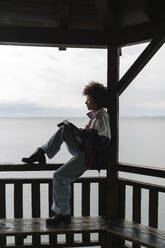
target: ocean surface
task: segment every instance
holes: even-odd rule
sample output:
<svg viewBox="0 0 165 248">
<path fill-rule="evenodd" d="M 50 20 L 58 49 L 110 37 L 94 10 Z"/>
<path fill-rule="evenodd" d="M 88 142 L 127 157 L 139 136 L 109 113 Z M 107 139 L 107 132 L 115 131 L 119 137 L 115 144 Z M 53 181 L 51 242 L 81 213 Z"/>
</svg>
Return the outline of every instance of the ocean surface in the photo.
<svg viewBox="0 0 165 248">
<path fill-rule="evenodd" d="M 119 162 L 141 165 L 149 165 L 151 166 L 165 168 L 165 119 L 147 118 L 121 118 L 119 124 Z M 0 164 L 21 164 L 21 157 L 28 156 L 39 146 L 45 143 L 49 138 L 58 129 L 57 124 L 66 118 L 49 118 L 45 119 L 41 118 L 4 118 L 6 119 L 0 118 Z M 19 177 L 52 177 L 53 172 L 47 172 L 42 172 L 0 172 L 0 178 Z M 165 186 L 165 180 L 152 177 L 139 176 L 134 174 L 120 173 L 120 176 L 133 179 L 157 184 L 157 183 Z M 60 152 L 52 159 L 46 161 L 49 163 L 64 163 L 71 157 L 64 143 Z M 165 194 L 160 194 L 159 207 L 159 227 L 163 230 L 165 227 L 165 213 L 164 209 L 165 203 Z M 142 200 L 142 223 L 146 224 L 148 220 L 147 206 L 148 202 L 148 191 L 143 189 Z M 98 212 L 97 205 L 97 185 L 93 185 L 91 189 L 93 191 L 91 203 L 91 215 L 95 216 Z M 42 204 L 41 213 L 42 217 L 48 217 L 48 207 L 44 202 L 45 197 L 47 197 L 47 188 L 42 185 L 41 188 L 41 200 Z M 30 204 L 27 200 L 30 193 L 30 189 L 28 185 L 25 189 L 26 197 L 24 200 L 24 217 L 30 217 Z M 127 186 L 127 196 L 126 217 L 130 220 L 132 215 L 131 208 L 131 188 Z M 76 203 L 75 204 L 75 215 L 77 216 L 81 215 L 81 210 L 79 205 L 80 195 L 80 187 L 78 184 L 75 190 Z M 87 118 L 70 118 L 69 120 L 79 127 L 84 128 L 88 121 Z M 7 187 L 7 206 L 13 206 L 12 185 Z M 83 176 L 99 176 L 98 172 L 92 171 L 94 172 L 86 172 Z M 13 217 L 13 209 L 7 208 L 7 217 Z M 106 175 L 103 170 L 100 175 Z"/>
</svg>

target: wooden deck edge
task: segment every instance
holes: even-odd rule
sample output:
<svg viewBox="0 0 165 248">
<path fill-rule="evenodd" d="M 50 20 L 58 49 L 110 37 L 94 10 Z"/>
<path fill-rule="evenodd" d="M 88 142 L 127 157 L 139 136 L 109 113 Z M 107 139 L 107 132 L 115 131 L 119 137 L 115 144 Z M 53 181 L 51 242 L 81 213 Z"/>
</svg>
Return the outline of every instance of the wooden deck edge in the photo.
<svg viewBox="0 0 165 248">
<path fill-rule="evenodd" d="M 62 224 L 55 227 L 47 227 L 46 224 L 46 220 L 45 218 L 41 218 L 23 219 L 24 218 L 16 219 L 0 219 L 0 237 L 13 236 L 35 235 L 37 234 L 41 235 L 45 235 L 53 233 L 63 234 L 70 233 L 78 233 L 93 232 L 91 233 L 98 232 L 103 232 L 105 229 L 106 223 L 104 217 L 95 217 L 83 216 L 81 217 L 72 217 L 71 223 L 66 225 Z"/>
<path fill-rule="evenodd" d="M 150 227 L 140 224 L 126 220 L 117 219 L 113 218 L 115 219 L 110 219 L 106 228 L 105 227 L 105 231 L 115 235 L 116 236 L 124 240 L 130 241 L 137 244 L 152 248 L 164 248 L 165 246 L 165 231 Z"/>
<path fill-rule="evenodd" d="M 45 218 L 20 219 L 0 219 L 0 239 L 9 236 L 13 236 L 22 238 L 27 235 L 46 235 L 54 233 L 57 234 L 73 234 L 80 233 L 84 234 L 95 233 L 110 233 L 116 236 L 121 239 L 125 240 L 130 241 L 136 244 L 143 245 L 146 247 L 155 248 L 165 248 L 165 231 L 150 227 L 145 226 L 131 221 L 114 218 L 107 219 L 103 216 L 92 217 L 88 216 L 84 216 L 80 217 L 73 217 L 71 223 L 67 225 L 60 225 L 56 227 L 47 227 L 45 223 Z M 99 240 L 96 242 L 90 242 L 90 244 L 98 244 Z M 62 247 L 67 247 L 68 244 L 66 244 Z M 83 246 L 84 242 L 81 242 L 81 246 Z M 50 248 L 52 246 L 42 246 Z M 76 242 L 75 245 L 76 248 Z"/>
</svg>

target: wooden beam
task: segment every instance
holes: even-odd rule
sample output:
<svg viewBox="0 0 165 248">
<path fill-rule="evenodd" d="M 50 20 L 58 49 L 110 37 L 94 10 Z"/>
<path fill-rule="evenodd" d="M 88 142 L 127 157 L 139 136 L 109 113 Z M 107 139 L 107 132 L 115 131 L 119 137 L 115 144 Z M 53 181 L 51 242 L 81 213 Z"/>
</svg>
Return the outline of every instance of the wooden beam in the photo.
<svg viewBox="0 0 165 248">
<path fill-rule="evenodd" d="M 165 39 L 161 37 L 162 38 L 158 37 L 151 41 L 150 43 L 145 49 L 134 63 L 130 68 L 120 80 L 118 84 L 117 89 L 120 96 L 122 93 L 129 85 L 138 74 L 145 66 L 149 61 L 155 54 L 164 43 Z"/>
<path fill-rule="evenodd" d="M 165 37 L 165 23 L 161 22 L 153 25 L 139 25 L 135 27 L 123 29 L 103 31 L 76 30 L 60 30 L 56 28 L 50 27 L 36 27 L 0 26 L 0 44 L 9 45 L 22 45 L 45 46 L 58 46 L 63 45 L 67 47 L 84 47 L 105 48 L 109 45 L 110 46 L 122 46 L 140 43 L 153 39 L 155 37 L 159 36 Z"/>
<path fill-rule="evenodd" d="M 94 0 L 94 3 L 96 7 L 98 14 L 100 20 L 104 29 L 107 30 L 113 28 L 115 28 L 116 24 L 116 21 L 114 17 L 113 5 L 110 10 L 107 0 Z"/>
</svg>

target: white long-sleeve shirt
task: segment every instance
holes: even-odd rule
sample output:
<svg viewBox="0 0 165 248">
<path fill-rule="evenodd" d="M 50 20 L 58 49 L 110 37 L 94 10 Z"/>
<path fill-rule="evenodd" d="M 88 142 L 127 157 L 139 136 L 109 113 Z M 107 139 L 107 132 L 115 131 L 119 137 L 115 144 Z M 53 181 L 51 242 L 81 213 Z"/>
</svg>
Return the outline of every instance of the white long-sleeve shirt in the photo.
<svg viewBox="0 0 165 248">
<path fill-rule="evenodd" d="M 98 135 L 103 136 L 110 138 L 111 138 L 111 132 L 109 122 L 109 116 L 107 112 L 102 108 L 92 114 L 95 116 L 89 121 L 88 128 L 92 128 L 96 130 L 97 130 L 98 134 Z"/>
</svg>

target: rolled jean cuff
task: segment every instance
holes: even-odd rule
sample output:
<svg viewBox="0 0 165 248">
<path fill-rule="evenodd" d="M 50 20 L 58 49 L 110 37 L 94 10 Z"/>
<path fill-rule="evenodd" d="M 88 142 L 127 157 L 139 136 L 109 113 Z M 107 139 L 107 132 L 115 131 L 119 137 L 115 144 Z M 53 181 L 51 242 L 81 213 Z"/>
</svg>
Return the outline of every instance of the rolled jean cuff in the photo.
<svg viewBox="0 0 165 248">
<path fill-rule="evenodd" d="M 70 209 L 64 210 L 62 210 L 56 206 L 55 207 L 53 203 L 51 210 L 55 213 L 57 214 L 68 215 L 70 214 Z"/>
<path fill-rule="evenodd" d="M 54 154 L 49 151 L 49 153 L 47 147 L 47 146 L 44 145 L 41 147 L 42 149 L 48 157 L 50 160 L 52 158 Z"/>
</svg>

